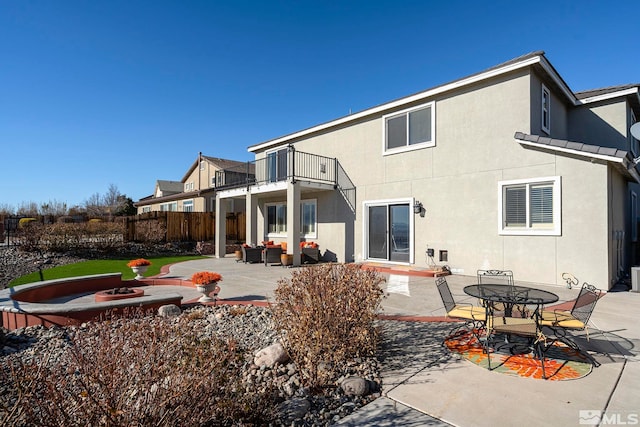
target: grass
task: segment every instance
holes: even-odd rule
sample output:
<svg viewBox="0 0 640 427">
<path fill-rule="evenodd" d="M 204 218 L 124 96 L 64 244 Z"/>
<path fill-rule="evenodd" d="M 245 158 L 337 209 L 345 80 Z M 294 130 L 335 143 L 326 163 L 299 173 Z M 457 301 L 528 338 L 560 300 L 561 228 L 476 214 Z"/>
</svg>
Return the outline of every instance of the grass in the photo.
<svg viewBox="0 0 640 427">
<path fill-rule="evenodd" d="M 122 280 L 129 280 L 134 278 L 135 274 L 126 264 L 132 259 L 129 258 L 125 259 L 89 260 L 71 264 L 42 270 L 42 279 L 39 272 L 35 272 L 27 275 L 16 278 L 9 283 L 9 287 L 45 280 L 50 280 L 62 278 L 111 273 L 122 272 Z M 146 258 L 153 263 L 149 267 L 144 276 L 153 276 L 159 274 L 162 266 L 184 261 L 208 258 L 203 256 L 176 256 L 172 257 L 168 257 Z"/>
</svg>

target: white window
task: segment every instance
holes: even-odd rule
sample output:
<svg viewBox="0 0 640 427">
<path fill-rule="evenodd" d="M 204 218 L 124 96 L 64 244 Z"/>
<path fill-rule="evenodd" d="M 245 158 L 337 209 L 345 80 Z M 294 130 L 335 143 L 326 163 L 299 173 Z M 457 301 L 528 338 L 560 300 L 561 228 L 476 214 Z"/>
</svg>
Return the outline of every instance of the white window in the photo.
<svg viewBox="0 0 640 427">
<path fill-rule="evenodd" d="M 388 115 L 383 117 L 384 129 L 383 131 L 384 135 L 383 154 L 390 154 L 428 147 L 435 146 L 435 105 L 433 102 L 419 107 Z"/>
<path fill-rule="evenodd" d="M 151 206 L 146 206 L 142 207 L 142 213 L 146 213 L 151 212 Z"/>
<path fill-rule="evenodd" d="M 194 190 L 194 182 L 187 182 L 189 183 L 185 183 L 185 192 L 192 191 Z"/>
<path fill-rule="evenodd" d="M 542 85 L 541 104 L 541 124 L 542 130 L 549 134 L 550 134 L 550 104 L 551 102 L 550 93 L 546 86 Z"/>
<path fill-rule="evenodd" d="M 316 201 L 315 200 L 311 201 L 303 201 L 301 204 L 301 234 L 306 237 L 315 237 L 316 233 Z"/>
<path fill-rule="evenodd" d="M 499 234 L 506 235 L 561 235 L 561 182 L 560 177 L 547 177 L 525 180 L 502 181 L 498 183 L 499 215 Z"/>
<path fill-rule="evenodd" d="M 185 200 L 183 203 L 183 212 L 193 212 L 194 210 L 194 204 L 193 200 Z"/>
<path fill-rule="evenodd" d="M 286 237 L 287 229 L 287 207 L 285 202 L 266 204 L 266 229 L 268 237 Z M 305 200 L 301 202 L 300 218 L 301 232 L 301 237 L 310 238 L 316 238 L 317 223 L 316 216 L 317 204 L 316 200 Z"/>
<path fill-rule="evenodd" d="M 171 203 L 165 203 L 160 205 L 160 210 L 163 211 L 177 211 L 177 202 L 173 202 Z"/>
<path fill-rule="evenodd" d="M 203 160 L 201 161 L 200 162 L 200 169 L 201 171 L 205 170 L 205 161 Z"/>
</svg>

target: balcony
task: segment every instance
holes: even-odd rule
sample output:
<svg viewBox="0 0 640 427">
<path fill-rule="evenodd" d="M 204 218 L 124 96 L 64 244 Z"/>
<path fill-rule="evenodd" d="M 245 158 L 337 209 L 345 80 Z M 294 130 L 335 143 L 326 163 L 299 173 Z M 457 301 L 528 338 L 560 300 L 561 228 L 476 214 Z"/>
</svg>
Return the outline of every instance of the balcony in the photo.
<svg viewBox="0 0 640 427">
<path fill-rule="evenodd" d="M 288 147 L 276 152 L 270 153 L 264 158 L 249 162 L 237 167 L 216 171 L 215 182 L 215 189 L 220 190 L 238 188 L 290 180 L 297 181 L 302 180 L 314 183 L 328 184 L 340 192 L 355 212 L 355 187 L 337 159 L 298 151 L 292 147 Z"/>
</svg>

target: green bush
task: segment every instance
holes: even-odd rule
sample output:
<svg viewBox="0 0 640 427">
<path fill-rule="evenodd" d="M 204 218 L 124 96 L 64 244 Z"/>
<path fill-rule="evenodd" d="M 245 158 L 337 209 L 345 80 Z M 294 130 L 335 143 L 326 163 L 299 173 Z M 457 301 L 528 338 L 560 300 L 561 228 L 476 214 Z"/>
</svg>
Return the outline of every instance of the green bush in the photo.
<svg viewBox="0 0 640 427">
<path fill-rule="evenodd" d="M 275 302 L 273 309 L 275 324 L 282 331 L 287 349 L 309 387 L 323 386 L 334 380 L 338 366 L 354 358 L 374 355 L 377 348 L 377 332 L 374 326 L 374 320 L 380 310 L 383 292 L 380 285 L 385 279 L 378 273 L 372 270 L 366 270 L 352 264 L 324 264 L 295 271 L 289 279 L 281 279 L 275 292 Z"/>
</svg>

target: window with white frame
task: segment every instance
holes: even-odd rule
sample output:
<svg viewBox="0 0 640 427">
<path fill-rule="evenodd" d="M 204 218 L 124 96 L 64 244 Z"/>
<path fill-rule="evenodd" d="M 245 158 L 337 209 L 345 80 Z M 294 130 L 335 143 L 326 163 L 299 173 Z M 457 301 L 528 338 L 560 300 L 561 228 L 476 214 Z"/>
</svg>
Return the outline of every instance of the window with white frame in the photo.
<svg viewBox="0 0 640 427">
<path fill-rule="evenodd" d="M 383 150 L 385 154 L 389 154 L 428 147 L 435 145 L 435 105 L 433 102 L 418 107 L 384 116 L 383 118 L 384 126 L 384 145 Z"/>
<path fill-rule="evenodd" d="M 205 170 L 205 161 L 203 160 L 201 161 L 200 162 L 200 168 L 201 172 L 203 170 Z"/>
<path fill-rule="evenodd" d="M 187 182 L 189 183 L 185 183 L 185 192 L 192 191 L 194 190 L 194 182 Z"/>
<path fill-rule="evenodd" d="M 315 236 L 316 232 L 316 201 L 314 200 L 312 201 L 303 201 L 301 204 L 301 234 L 307 237 L 311 237 Z"/>
<path fill-rule="evenodd" d="M 498 183 L 499 213 L 499 234 L 508 235 L 561 235 L 561 181 L 559 176 L 522 180 L 502 181 Z"/>
<path fill-rule="evenodd" d="M 550 104 L 551 102 L 550 93 L 546 86 L 542 85 L 541 102 L 541 124 L 542 130 L 549 134 L 550 134 Z"/>
<path fill-rule="evenodd" d="M 165 203 L 160 205 L 160 210 L 163 211 L 177 211 L 177 202 L 173 202 L 171 203 Z"/>
<path fill-rule="evenodd" d="M 268 237 L 285 237 L 287 232 L 287 209 L 286 202 L 266 204 L 266 229 Z M 301 205 L 300 214 L 301 236 L 308 238 L 315 238 L 317 227 L 317 204 L 316 200 L 302 200 Z"/>
<path fill-rule="evenodd" d="M 184 201 L 183 202 L 183 212 L 193 212 L 194 210 L 194 201 L 192 200 L 186 200 Z"/>
<path fill-rule="evenodd" d="M 151 212 L 151 206 L 146 206 L 142 207 L 142 213 L 146 213 Z"/>
</svg>

